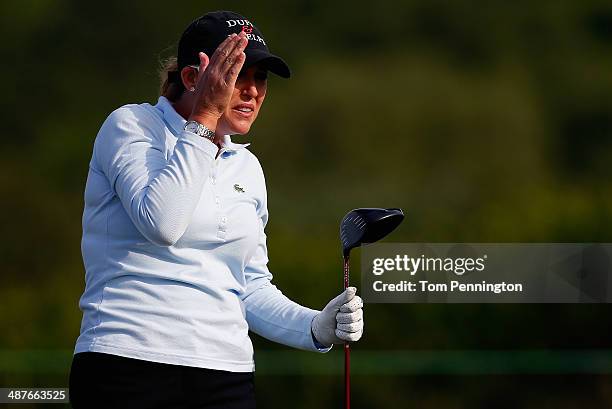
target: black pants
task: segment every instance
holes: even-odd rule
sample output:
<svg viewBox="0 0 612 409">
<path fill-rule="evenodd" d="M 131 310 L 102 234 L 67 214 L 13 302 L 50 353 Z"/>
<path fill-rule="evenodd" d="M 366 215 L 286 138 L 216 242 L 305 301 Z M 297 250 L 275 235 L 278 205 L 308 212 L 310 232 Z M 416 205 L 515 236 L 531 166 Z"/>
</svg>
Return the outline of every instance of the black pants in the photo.
<svg viewBox="0 0 612 409">
<path fill-rule="evenodd" d="M 72 363 L 69 382 L 69 392 L 71 404 L 74 409 L 88 408 L 123 409 L 194 409 L 204 408 L 251 409 L 255 408 L 254 384 L 254 374 L 233 372 L 158 363 L 94 352 L 75 353 Z"/>
</svg>

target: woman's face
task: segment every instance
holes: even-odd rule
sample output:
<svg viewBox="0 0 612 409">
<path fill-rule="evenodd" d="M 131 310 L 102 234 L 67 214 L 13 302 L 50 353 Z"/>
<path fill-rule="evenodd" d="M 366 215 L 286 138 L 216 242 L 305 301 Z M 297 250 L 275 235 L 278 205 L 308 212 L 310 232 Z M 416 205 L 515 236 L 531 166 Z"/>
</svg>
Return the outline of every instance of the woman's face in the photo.
<svg viewBox="0 0 612 409">
<path fill-rule="evenodd" d="M 265 98 L 267 89 L 267 70 L 261 67 L 256 64 L 241 72 L 238 77 L 228 106 L 226 110 L 219 120 L 217 127 L 216 133 L 221 135 L 228 134 L 246 134 L 257 117 L 262 104 Z"/>
</svg>

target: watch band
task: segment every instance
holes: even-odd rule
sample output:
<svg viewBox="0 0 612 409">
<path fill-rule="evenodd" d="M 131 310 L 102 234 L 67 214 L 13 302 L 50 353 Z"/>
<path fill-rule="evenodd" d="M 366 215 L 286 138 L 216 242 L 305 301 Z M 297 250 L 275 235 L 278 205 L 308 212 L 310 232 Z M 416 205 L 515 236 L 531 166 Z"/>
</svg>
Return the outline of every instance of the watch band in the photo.
<svg viewBox="0 0 612 409">
<path fill-rule="evenodd" d="M 191 132 L 197 135 L 205 138 L 214 143 L 215 132 L 211 130 L 204 125 L 196 121 L 191 120 L 187 121 L 184 127 L 184 130 Z"/>
</svg>

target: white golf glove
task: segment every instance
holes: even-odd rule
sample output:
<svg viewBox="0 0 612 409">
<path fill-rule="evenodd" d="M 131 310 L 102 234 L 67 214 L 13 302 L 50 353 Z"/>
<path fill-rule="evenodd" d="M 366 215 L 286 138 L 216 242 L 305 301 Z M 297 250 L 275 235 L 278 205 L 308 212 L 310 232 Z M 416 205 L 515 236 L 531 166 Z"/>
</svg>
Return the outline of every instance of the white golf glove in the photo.
<svg viewBox="0 0 612 409">
<path fill-rule="evenodd" d="M 330 301 L 320 313 L 313 319 L 311 327 L 313 335 L 319 343 L 328 347 L 334 344 L 342 344 L 346 341 L 354 342 L 361 338 L 363 331 L 363 302 L 360 296 L 356 296 L 356 287 L 348 287 L 345 291 Z"/>
</svg>

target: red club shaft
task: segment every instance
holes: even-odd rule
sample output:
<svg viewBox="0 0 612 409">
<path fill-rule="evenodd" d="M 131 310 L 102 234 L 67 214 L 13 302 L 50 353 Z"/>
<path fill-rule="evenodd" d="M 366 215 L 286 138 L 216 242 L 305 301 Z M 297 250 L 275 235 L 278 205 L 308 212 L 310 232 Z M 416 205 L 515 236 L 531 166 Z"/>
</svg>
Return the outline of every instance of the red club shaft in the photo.
<svg viewBox="0 0 612 409">
<path fill-rule="evenodd" d="M 345 378 L 344 376 L 345 384 L 345 409 L 350 409 L 350 347 L 348 342 L 345 342 L 344 347 L 345 363 L 344 367 L 345 371 Z M 344 257 L 344 289 L 348 288 L 349 284 L 349 268 L 350 264 L 349 260 L 349 256 Z"/>
</svg>

